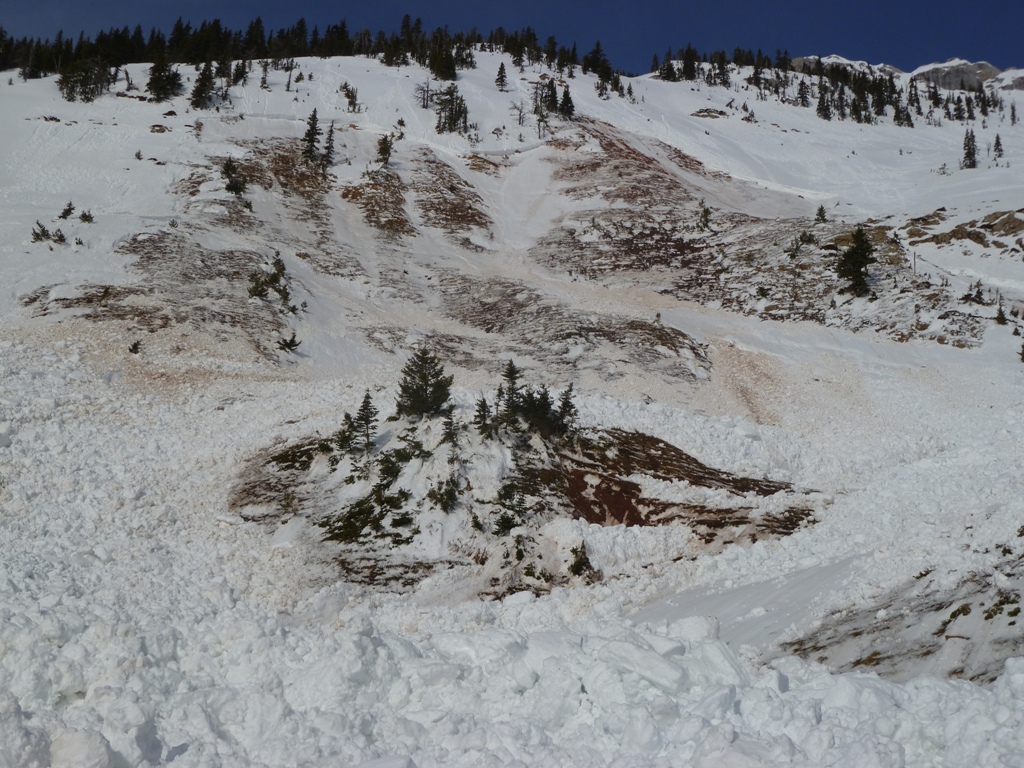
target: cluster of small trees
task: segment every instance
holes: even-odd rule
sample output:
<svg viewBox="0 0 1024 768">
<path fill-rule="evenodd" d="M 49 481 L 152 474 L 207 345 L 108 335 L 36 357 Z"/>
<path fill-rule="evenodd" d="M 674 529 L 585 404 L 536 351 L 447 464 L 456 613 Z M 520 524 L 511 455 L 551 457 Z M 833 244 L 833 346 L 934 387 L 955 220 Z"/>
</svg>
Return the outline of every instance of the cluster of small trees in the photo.
<svg viewBox="0 0 1024 768">
<path fill-rule="evenodd" d="M 226 191 L 237 196 L 244 194 L 247 188 L 247 183 L 240 173 L 238 165 L 233 158 L 228 157 L 224 162 L 222 166 L 222 175 L 226 182 L 225 187 Z"/>
<path fill-rule="evenodd" d="M 334 144 L 335 122 L 331 122 L 327 131 L 327 137 L 324 143 L 323 152 L 319 148 L 319 140 L 323 132 L 319 125 L 319 119 L 315 107 L 307 119 L 307 128 L 302 140 L 301 157 L 308 165 L 317 166 L 324 172 L 334 163 Z"/>
<path fill-rule="evenodd" d="M 623 98 L 632 98 L 632 87 L 624 88 L 622 81 L 622 72 L 613 69 L 599 41 L 597 41 L 594 48 L 581 59 L 581 69 L 583 73 L 593 72 L 598 78 L 595 88 L 599 96 L 604 99 L 610 98 L 612 91 Z M 569 77 L 573 74 L 570 68 Z"/>
<path fill-rule="evenodd" d="M 23 79 L 36 78 L 63 72 L 92 59 L 108 67 L 121 67 L 125 64 L 163 60 L 200 66 L 207 62 L 228 63 L 243 60 L 271 60 L 276 68 L 284 60 L 307 56 L 378 56 L 386 64 L 400 66 L 414 62 L 429 69 L 436 79 L 455 80 L 459 70 L 475 67 L 474 49 L 503 50 L 512 56 L 516 66 L 541 62 L 562 72 L 579 64 L 575 47 L 559 46 L 554 36 L 542 41 L 531 27 L 511 32 L 499 27 L 486 36 L 474 29 L 470 32 L 450 32 L 446 27 L 427 32 L 421 20 L 405 15 L 397 32 L 373 34 L 367 27 L 351 33 L 345 19 L 321 29 L 314 25 L 311 29 L 303 17 L 290 27 L 268 31 L 259 17 L 249 23 L 244 31 L 227 29 L 218 19 L 195 26 L 178 18 L 169 35 L 153 27 L 147 35 L 140 25 L 101 32 L 91 39 L 81 35 L 75 42 L 58 32 L 55 39 L 13 38 L 0 26 L 0 70 L 17 67 Z"/>
<path fill-rule="evenodd" d="M 68 67 L 61 73 L 57 83 L 62 96 L 68 101 L 91 102 L 103 93 L 109 90 L 117 78 L 117 70 L 112 70 L 99 59 L 79 60 Z"/>
<path fill-rule="evenodd" d="M 570 436 L 575 430 L 577 413 L 571 385 L 564 390 L 556 401 L 546 386 L 526 386 L 522 380 L 522 371 L 510 359 L 506 364 L 493 404 L 483 395 L 477 402 L 473 422 L 482 436 L 493 437 L 503 430 L 515 433 L 532 432 L 547 438 Z M 445 373 L 441 360 L 424 346 L 414 352 L 402 370 L 394 418 L 406 418 L 414 422 L 429 418 L 447 417 L 452 414 L 451 389 L 454 377 Z M 373 404 L 368 391 L 360 411 L 369 412 Z M 361 424 L 365 432 L 366 424 L 357 418 L 355 423 Z M 345 423 L 353 417 L 346 414 Z"/>
<path fill-rule="evenodd" d="M 963 142 L 963 152 L 959 167 L 962 169 L 976 169 L 979 165 L 979 149 L 977 143 L 977 139 L 972 129 L 969 128 L 965 130 Z M 997 162 L 1005 156 L 1005 152 L 1000 135 L 996 134 L 994 141 L 991 147 L 991 155 Z"/>
<path fill-rule="evenodd" d="M 548 113 L 554 113 L 571 120 L 575 112 L 575 107 L 567 85 L 563 88 L 561 99 L 559 97 L 554 79 L 538 81 L 533 91 L 533 113 L 543 119 Z"/>
<path fill-rule="evenodd" d="M 571 435 L 575 431 L 577 412 L 573 399 L 573 386 L 568 386 L 555 402 L 547 386 L 534 387 L 524 386 L 522 382 L 522 371 L 509 359 L 502 374 L 503 383 L 499 385 L 493 406 L 483 395 L 477 402 L 473 423 L 483 437 L 493 437 L 503 430 L 512 433 L 525 431 L 535 433 L 544 438 L 562 438 Z"/>
<path fill-rule="evenodd" d="M 505 440 L 515 455 L 527 445 L 529 435 L 535 433 L 548 442 L 570 439 L 575 435 L 577 414 L 571 385 L 555 401 L 547 387 L 530 387 L 523 384 L 521 370 L 510 360 L 502 373 L 502 381 L 493 404 L 483 397 L 478 401 L 473 422 L 482 438 Z M 443 419 L 443 442 L 451 446 L 449 462 L 453 467 L 451 475 L 429 494 L 428 498 L 448 513 L 456 506 L 464 485 L 458 470 L 462 463 L 457 451 L 464 428 L 453 415 L 454 407 L 451 401 L 452 376 L 446 374 L 440 359 L 426 348 L 417 349 L 403 368 L 394 415 L 387 420 L 406 419 L 414 425 L 432 419 Z M 331 454 L 333 467 L 341 460 L 334 452 L 354 458 L 357 473 L 365 479 L 376 478 L 371 495 L 354 505 L 364 510 L 387 507 L 408 499 L 389 491 L 401 471 L 401 463 L 417 456 L 430 456 L 409 430 L 402 434 L 403 447 L 377 452 L 379 412 L 368 389 L 355 414 L 343 413 L 341 430 L 324 444 L 324 451 Z M 513 503 L 511 498 L 498 498 L 498 504 Z"/>
<path fill-rule="evenodd" d="M 466 133 L 469 129 L 469 113 L 467 105 L 457 86 L 452 84 L 434 93 L 432 100 L 436 107 L 436 122 L 435 127 L 438 133 Z"/>
<path fill-rule="evenodd" d="M 685 50 L 680 50 L 676 56 L 670 48 L 665 54 L 663 60 L 660 64 L 657 55 L 653 56 L 651 71 L 657 73 L 659 78 L 667 82 L 694 81 L 698 79 L 700 72 L 699 64 L 700 60 L 699 54 L 693 46 L 688 44 Z M 681 62 L 677 66 L 676 61 Z"/>
<path fill-rule="evenodd" d="M 292 314 L 298 313 L 298 307 L 292 304 L 288 278 L 286 272 L 286 267 L 279 252 L 275 252 L 270 270 L 256 270 L 249 275 L 249 284 L 248 295 L 253 298 L 266 299 L 272 291 L 277 295 L 284 310 Z"/>
<path fill-rule="evenodd" d="M 62 245 L 67 243 L 67 236 L 58 228 L 52 231 L 47 227 L 37 220 L 31 232 L 31 242 L 51 242 Z M 76 209 L 72 201 L 69 201 L 58 215 L 58 219 L 64 221 L 69 220 Z M 93 214 L 88 210 L 82 210 L 77 218 L 83 223 L 90 224 L 95 220 Z M 75 242 L 78 246 L 83 244 L 80 238 L 76 238 Z"/>
<path fill-rule="evenodd" d="M 157 102 L 167 101 L 181 93 L 183 86 L 181 73 L 165 59 L 161 57 L 153 63 L 149 71 L 149 78 L 146 89 Z"/>
<path fill-rule="evenodd" d="M 963 142 L 963 156 L 960 165 L 960 169 L 974 169 L 978 167 L 978 154 L 976 138 L 972 129 L 966 129 Z"/>
<path fill-rule="evenodd" d="M 905 90 L 897 84 L 894 75 L 862 71 L 837 63 L 826 64 L 818 58 L 808 58 L 803 62 L 802 73 L 796 79 L 795 102 L 805 108 L 815 105 L 816 113 L 823 120 L 849 119 L 859 123 L 872 123 L 891 112 L 894 125 L 914 128 L 914 116 L 925 117 L 931 123 L 937 123 L 941 114 L 949 120 L 972 121 L 978 116 L 985 118 L 994 110 L 1002 110 L 1005 104 L 996 91 L 978 87 L 970 91 L 962 85 L 959 93 L 942 95 L 935 83 L 925 82 L 923 95 L 916 78 L 912 79 Z M 730 59 L 725 51 L 699 54 L 691 44 L 675 53 L 669 48 L 662 61 L 655 55 L 650 69 L 666 82 L 704 80 L 709 86 L 731 86 Z M 778 98 L 786 98 L 788 89 L 794 83 L 791 77 L 792 61 L 787 52 L 776 51 L 775 61 L 765 54 L 737 48 L 731 58 L 732 66 L 753 67 L 753 73 L 745 79 L 762 94 L 769 90 Z M 1011 124 L 1016 122 L 1015 105 L 1011 105 Z"/>
</svg>

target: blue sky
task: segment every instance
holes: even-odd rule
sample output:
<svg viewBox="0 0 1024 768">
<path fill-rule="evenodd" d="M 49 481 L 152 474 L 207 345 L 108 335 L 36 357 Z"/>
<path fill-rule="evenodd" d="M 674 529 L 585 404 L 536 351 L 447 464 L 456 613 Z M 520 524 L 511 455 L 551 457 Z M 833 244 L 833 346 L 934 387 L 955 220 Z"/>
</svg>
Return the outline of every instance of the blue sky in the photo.
<svg viewBox="0 0 1024 768">
<path fill-rule="evenodd" d="M 73 37 L 83 30 L 90 35 L 103 28 L 142 25 L 147 34 L 152 25 L 168 31 L 178 16 L 195 23 L 216 17 L 231 28 L 241 28 L 259 14 L 268 30 L 290 25 L 303 16 L 311 29 L 346 19 L 351 29 L 396 30 L 404 13 L 421 18 L 428 29 L 447 24 L 452 30 L 477 28 L 485 33 L 498 25 L 513 30 L 529 24 L 542 36 L 555 35 L 561 44 L 577 43 L 581 55 L 600 39 L 614 66 L 630 71 L 647 72 L 653 54 L 692 43 L 700 51 L 741 47 L 773 53 L 786 48 L 793 56 L 837 54 L 874 63 L 889 63 L 904 69 L 957 56 L 973 60 L 986 60 L 1001 68 L 1024 65 L 1024 2 L 1003 0 L 976 5 L 944 0 L 902 2 L 898 0 L 851 0 L 843 4 L 821 0 L 792 0 L 782 3 L 741 1 L 710 3 L 659 0 L 645 3 L 572 0 L 518 0 L 504 3 L 458 0 L 375 0 L 350 5 L 320 0 L 292 3 L 252 0 L 242 3 L 219 0 L 181 0 L 173 4 L 162 0 L 38 0 L 31 2 L 0 0 L 0 23 L 10 35 L 51 37 L 60 29 Z"/>
</svg>

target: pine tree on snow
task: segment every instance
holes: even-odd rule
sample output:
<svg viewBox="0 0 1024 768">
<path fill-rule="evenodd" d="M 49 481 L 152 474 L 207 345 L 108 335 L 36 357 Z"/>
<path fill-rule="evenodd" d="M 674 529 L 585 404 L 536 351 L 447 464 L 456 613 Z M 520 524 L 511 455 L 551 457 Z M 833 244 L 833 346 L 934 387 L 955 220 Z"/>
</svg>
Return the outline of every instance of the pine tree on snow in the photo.
<svg viewBox="0 0 1024 768">
<path fill-rule="evenodd" d="M 443 365 L 437 356 L 425 348 L 418 348 L 402 369 L 402 378 L 399 384 L 399 395 L 396 405 L 396 413 L 400 416 L 418 417 L 441 415 L 451 410 L 448 404 L 453 377 L 445 375 Z"/>
<path fill-rule="evenodd" d="M 832 118 L 832 112 L 827 90 L 824 84 L 821 82 L 818 102 L 816 110 L 817 117 L 830 122 Z"/>
<path fill-rule="evenodd" d="M 852 244 L 842 253 L 836 266 L 837 276 L 850 282 L 846 290 L 857 296 L 862 296 L 868 293 L 867 279 L 868 275 L 867 267 L 877 260 L 873 257 L 874 247 L 863 227 L 858 227 L 853 235 Z"/>
<path fill-rule="evenodd" d="M 319 127 L 318 123 L 317 110 L 314 109 L 307 120 L 307 129 L 303 138 L 302 158 L 308 163 L 314 163 L 317 157 L 318 147 L 318 140 L 323 131 Z"/>
<path fill-rule="evenodd" d="M 334 162 L 334 129 L 335 123 L 332 121 L 328 130 L 323 154 L 321 160 L 321 165 L 325 173 Z"/>
<path fill-rule="evenodd" d="M 978 167 L 976 138 L 972 129 L 966 129 L 963 142 L 963 157 L 960 164 L 960 169 L 975 169 Z"/>
<path fill-rule="evenodd" d="M 559 105 L 558 111 L 561 116 L 567 119 L 572 119 L 575 111 L 575 107 L 569 91 L 569 87 L 565 87 Z"/>
<path fill-rule="evenodd" d="M 362 441 L 363 452 L 369 455 L 373 447 L 376 436 L 376 431 L 378 412 L 372 401 L 369 390 L 366 390 L 364 397 L 355 417 L 355 423 L 358 434 Z"/>
<path fill-rule="evenodd" d="M 190 97 L 190 103 L 193 109 L 206 109 L 210 107 L 212 103 L 214 88 L 214 79 L 212 65 L 208 60 L 204 66 L 197 78 Z"/>
<path fill-rule="evenodd" d="M 801 79 L 801 80 L 798 86 L 797 95 L 798 101 L 800 106 L 805 108 L 810 106 L 810 88 L 805 80 Z"/>
</svg>

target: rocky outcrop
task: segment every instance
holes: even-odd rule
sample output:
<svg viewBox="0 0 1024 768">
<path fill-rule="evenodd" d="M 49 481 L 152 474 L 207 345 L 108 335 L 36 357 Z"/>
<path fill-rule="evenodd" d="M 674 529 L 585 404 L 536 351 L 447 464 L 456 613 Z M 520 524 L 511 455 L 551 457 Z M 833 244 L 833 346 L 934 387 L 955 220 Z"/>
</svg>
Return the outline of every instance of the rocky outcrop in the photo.
<svg viewBox="0 0 1024 768">
<path fill-rule="evenodd" d="M 1001 70 L 986 62 L 968 62 L 963 60 L 951 59 L 945 63 L 928 65 L 915 70 L 913 75 L 918 78 L 935 84 L 939 87 L 945 89 L 975 89 L 1001 74 Z"/>
</svg>

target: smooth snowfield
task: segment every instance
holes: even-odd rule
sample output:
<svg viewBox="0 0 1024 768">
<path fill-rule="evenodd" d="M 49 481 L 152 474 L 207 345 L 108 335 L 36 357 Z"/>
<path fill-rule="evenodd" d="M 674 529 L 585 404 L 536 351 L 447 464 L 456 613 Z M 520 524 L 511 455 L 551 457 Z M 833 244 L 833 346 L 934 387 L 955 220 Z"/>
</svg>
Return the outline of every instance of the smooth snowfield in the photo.
<svg viewBox="0 0 1024 768">
<path fill-rule="evenodd" d="M 549 535 L 570 545 L 583 539 L 604 583 L 490 602 L 463 598 L 456 571 L 439 573 L 406 595 L 345 584 L 312 530 L 297 519 L 269 530 L 230 513 L 227 499 L 245 460 L 274 441 L 333 431 L 369 387 L 380 404 L 392 402 L 403 358 L 370 344 L 350 318 L 396 317 L 415 341 L 437 319 L 391 294 L 358 215 L 333 213 L 367 268 L 366 277 L 333 280 L 286 252 L 310 309 L 294 320 L 304 353 L 278 365 L 203 338 L 174 350 L 156 334 L 63 316 L 36 317 L 23 298 L 44 285 L 70 296 L 84 283 L 127 285 L 138 279 L 118 245 L 137 233 L 163 233 L 187 213 L 169 188 L 212 158 L 241 153 L 243 140 L 301 137 L 309 111 L 351 124 L 335 175 L 354 182 L 371 160 L 376 136 L 407 120 L 395 165 L 417 145 L 449 158 L 471 151 L 464 138 L 434 134 L 432 115 L 415 107 L 411 91 L 424 72 L 358 59 L 302 61 L 315 80 L 286 94 L 283 72 L 272 73 L 270 94 L 249 81 L 220 112 L 188 113 L 184 96 L 162 106 L 107 96 L 90 105 L 63 103 L 52 80 L 0 86 L 0 611 L 0 766 L 418 766 L 996 766 L 1024 764 L 1024 658 L 1011 658 L 994 683 L 984 686 L 932 674 L 999 655 L 950 624 L 938 657 L 906 661 L 906 675 L 882 679 L 868 665 L 842 675 L 779 650 L 846 607 L 872 604 L 928 571 L 936 589 L 953 589 L 972 574 L 1010 591 L 1022 585 L 998 569 L 1024 553 L 1024 487 L 1018 460 L 1024 429 L 1020 338 L 993 324 L 975 350 L 896 342 L 811 324 L 762 322 L 624 287 L 583 284 L 533 265 L 525 251 L 573 201 L 558 196 L 542 143 L 524 127 L 524 141 L 493 81 L 499 56 L 484 54 L 460 82 L 483 139 L 476 152 L 513 155 L 513 170 L 481 188 L 496 213 L 495 239 L 458 269 L 535 280 L 578 308 L 643 310 L 711 345 L 712 379 L 684 390 L 656 378 L 581 391 L 582 423 L 640 430 L 670 441 L 717 468 L 786 481 L 832 498 L 819 522 L 787 538 L 673 563 L 691 537 L 684 527 L 629 529 L 555 520 Z M 637 79 L 637 104 L 596 98 L 589 76 L 570 80 L 579 112 L 670 144 L 768 195 L 741 200 L 736 186 L 705 190 L 716 207 L 811 216 L 820 202 L 852 224 L 868 217 L 905 219 L 948 207 L 949 224 L 1024 206 L 1024 131 L 992 120 L 978 144 L 999 131 L 1012 165 L 944 176 L 934 171 L 958 161 L 963 127 L 824 124 L 809 110 L 749 99 L 759 123 L 692 117 L 743 93 Z M 968 243 L 960 250 L 921 246 L 927 266 L 962 290 L 979 277 L 1002 290 L 1008 306 L 1024 300 L 1021 256 L 992 255 Z M 483 374 L 454 369 L 460 414 L 468 421 Z M 29 242 L 36 220 L 84 241 L 79 247 Z M 348 115 L 337 86 L 355 84 L 367 111 Z M 213 231 L 208 237 L 251 248 L 258 237 Z M 227 199 L 209 184 L 194 199 L 213 208 Z M 439 238 L 422 246 L 424 264 L 447 253 Z M 67 222 L 55 218 L 69 197 L 78 210 Z M 274 204 L 253 192 L 257 211 Z M 144 355 L 126 352 L 141 337 Z M 96 224 L 76 220 L 88 208 Z"/>
</svg>

